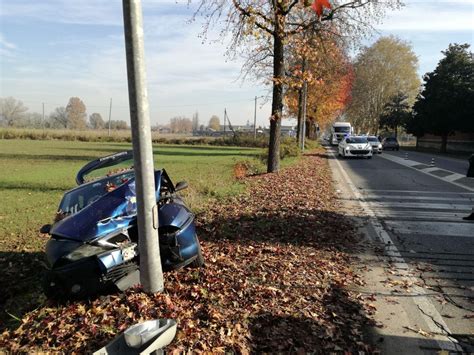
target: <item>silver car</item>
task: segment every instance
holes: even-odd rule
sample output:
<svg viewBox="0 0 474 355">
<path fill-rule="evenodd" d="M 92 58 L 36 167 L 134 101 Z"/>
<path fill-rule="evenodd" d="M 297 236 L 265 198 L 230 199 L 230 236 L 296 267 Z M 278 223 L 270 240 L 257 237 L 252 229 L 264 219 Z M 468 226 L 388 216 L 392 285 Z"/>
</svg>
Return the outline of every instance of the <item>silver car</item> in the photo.
<svg viewBox="0 0 474 355">
<path fill-rule="evenodd" d="M 369 143 L 370 145 L 371 143 L 373 154 L 379 153 L 377 154 L 382 154 L 382 149 L 383 151 L 382 145 L 378 138 L 375 136 L 368 136 L 367 139 Z"/>
</svg>

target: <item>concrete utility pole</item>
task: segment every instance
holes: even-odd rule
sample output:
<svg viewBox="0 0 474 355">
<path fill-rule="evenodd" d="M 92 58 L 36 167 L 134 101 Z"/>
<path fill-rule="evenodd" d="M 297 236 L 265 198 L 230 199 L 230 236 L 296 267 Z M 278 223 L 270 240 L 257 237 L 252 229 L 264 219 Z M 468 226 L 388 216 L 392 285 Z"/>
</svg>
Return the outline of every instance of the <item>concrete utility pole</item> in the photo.
<svg viewBox="0 0 474 355">
<path fill-rule="evenodd" d="M 302 97 L 303 103 L 302 102 L 303 107 L 302 114 L 303 119 L 301 141 L 301 150 L 303 153 L 304 149 L 305 142 L 306 128 L 306 122 L 307 102 L 307 82 L 308 81 L 304 80 L 303 85 L 303 95 L 302 93 L 303 99 Z"/>
<path fill-rule="evenodd" d="M 134 166 L 136 181 L 137 214 L 140 260 L 140 281 L 145 291 L 151 293 L 162 291 L 164 287 L 161 261 L 159 247 L 158 224 L 158 217 L 155 193 L 153 154 L 152 146 L 148 99 L 147 95 L 143 33 L 141 0 L 123 0 L 124 25 L 128 82 L 134 161 Z"/>
<path fill-rule="evenodd" d="M 43 101 L 42 106 L 42 124 L 43 132 L 44 134 L 45 126 L 45 106 Z"/>
<path fill-rule="evenodd" d="M 110 98 L 109 114 L 108 125 L 108 136 L 110 136 L 111 130 L 111 118 L 112 102 L 112 98 Z"/>
<path fill-rule="evenodd" d="M 257 105 L 257 96 L 255 96 L 254 114 L 254 140 L 256 140 L 256 121 Z"/>
<path fill-rule="evenodd" d="M 224 109 L 224 137 L 226 133 L 226 114 L 227 116 L 226 112 L 226 109 Z"/>
</svg>

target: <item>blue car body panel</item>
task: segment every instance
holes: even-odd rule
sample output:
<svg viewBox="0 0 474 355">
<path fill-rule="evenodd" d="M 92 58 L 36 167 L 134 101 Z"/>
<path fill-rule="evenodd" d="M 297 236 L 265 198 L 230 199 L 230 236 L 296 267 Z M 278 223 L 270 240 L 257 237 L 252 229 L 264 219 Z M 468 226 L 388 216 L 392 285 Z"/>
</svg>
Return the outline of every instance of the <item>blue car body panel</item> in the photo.
<svg viewBox="0 0 474 355">
<path fill-rule="evenodd" d="M 97 167 L 112 166 L 109 160 L 105 157 L 89 163 L 81 169 L 76 178 L 80 186 L 65 193 L 60 206 L 78 206 L 66 212 L 64 218 L 56 222 L 50 229 L 51 238 L 46 245 L 46 256 L 51 269 L 48 278 L 49 288 L 56 292 L 59 284 L 64 284 L 65 292 L 74 293 L 74 287 L 85 287 L 89 281 L 98 288 L 102 281 L 109 278 L 115 282 L 125 275 L 138 269 L 137 256 L 130 260 L 124 256 L 122 247 L 106 247 L 95 254 L 76 252 L 84 246 L 100 247 L 102 242 L 113 236 L 123 233 L 129 238 L 128 247 L 132 246 L 138 254 L 137 210 L 134 173 L 127 172 L 126 179 L 120 179 L 124 175 L 118 174 L 84 184 L 84 175 Z M 194 216 L 174 190 L 174 186 L 164 170 L 155 170 L 156 199 L 159 207 L 158 214 L 161 262 L 164 270 L 176 269 L 190 263 L 200 255 L 200 248 L 195 229 Z M 117 177 L 120 184 L 109 191 L 104 189 L 104 183 Z M 119 161 L 131 156 L 129 152 L 112 155 L 112 160 Z M 80 258 L 74 259 L 69 256 L 75 253 L 80 254 Z M 165 194 L 161 194 L 163 181 Z M 92 202 L 86 201 L 89 196 Z"/>
</svg>

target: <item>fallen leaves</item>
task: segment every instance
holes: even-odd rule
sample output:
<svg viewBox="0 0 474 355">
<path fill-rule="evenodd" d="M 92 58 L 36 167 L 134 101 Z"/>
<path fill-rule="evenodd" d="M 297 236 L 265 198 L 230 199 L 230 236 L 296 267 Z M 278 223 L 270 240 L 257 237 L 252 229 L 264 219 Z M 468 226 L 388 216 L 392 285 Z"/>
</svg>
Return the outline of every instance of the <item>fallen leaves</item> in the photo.
<svg viewBox="0 0 474 355">
<path fill-rule="evenodd" d="M 48 302 L 36 310 L 25 315 L 19 328 L 13 331 L 7 331 L 0 336 L 0 347 L 13 351 L 35 351 L 90 352 L 98 349 L 132 324 L 152 318 L 172 318 L 178 321 L 178 334 L 168 350 L 176 352 L 248 353 L 253 352 L 297 352 L 371 351 L 363 337 L 363 327 L 370 322 L 366 315 L 375 312 L 373 295 L 367 298 L 346 289 L 347 285 L 362 284 L 362 280 L 353 270 L 351 253 L 355 250 L 358 236 L 351 222 L 340 213 L 335 200 L 330 171 L 324 153 L 304 157 L 300 163 L 277 174 L 268 174 L 242 179 L 248 186 L 248 192 L 215 205 L 197 217 L 197 226 L 206 262 L 205 268 L 180 270 L 165 274 L 165 292 L 149 296 L 137 288 L 121 293 L 84 301 L 59 304 Z"/>
</svg>

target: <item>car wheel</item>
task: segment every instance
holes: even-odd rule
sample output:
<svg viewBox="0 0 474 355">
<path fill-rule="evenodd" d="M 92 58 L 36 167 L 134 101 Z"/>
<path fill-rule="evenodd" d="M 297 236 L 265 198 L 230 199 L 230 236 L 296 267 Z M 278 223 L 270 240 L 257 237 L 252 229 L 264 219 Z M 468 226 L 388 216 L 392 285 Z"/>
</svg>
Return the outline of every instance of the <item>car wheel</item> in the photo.
<svg viewBox="0 0 474 355">
<path fill-rule="evenodd" d="M 399 151 L 399 148 L 396 148 L 397 151 Z"/>
<path fill-rule="evenodd" d="M 189 264 L 189 267 L 194 268 L 198 268 L 204 266 L 205 262 L 204 263 L 204 258 L 202 254 L 202 250 L 199 241 L 196 236 L 198 251 L 197 256 L 195 260 Z"/>
<path fill-rule="evenodd" d="M 369 159 L 370 159 L 373 157 L 371 156 L 366 157 Z"/>
</svg>

